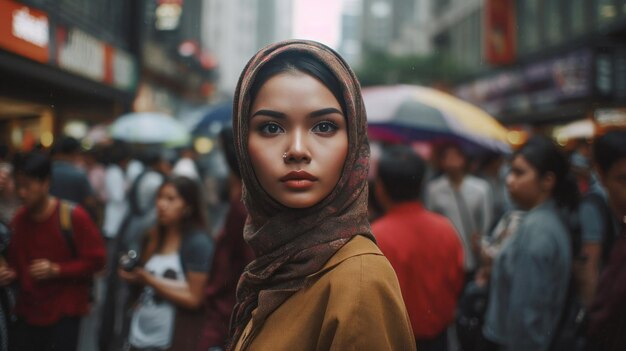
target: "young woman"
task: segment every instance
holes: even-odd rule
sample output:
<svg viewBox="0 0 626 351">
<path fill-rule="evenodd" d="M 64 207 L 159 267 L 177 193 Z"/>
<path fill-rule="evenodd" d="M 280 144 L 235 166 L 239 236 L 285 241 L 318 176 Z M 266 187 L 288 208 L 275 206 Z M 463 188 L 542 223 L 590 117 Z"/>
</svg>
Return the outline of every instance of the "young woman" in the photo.
<svg viewBox="0 0 626 351">
<path fill-rule="evenodd" d="M 139 268 L 121 267 L 118 273 L 122 279 L 141 286 L 141 293 L 134 308 L 130 325 L 129 340 L 131 350 L 193 350 L 199 334 L 203 290 L 208 278 L 213 248 L 213 244 L 205 228 L 207 228 L 201 198 L 201 193 L 196 182 L 184 177 L 177 177 L 166 181 L 159 189 L 156 202 L 158 223 L 157 227 L 149 233 L 143 246 Z"/>
<path fill-rule="evenodd" d="M 231 350 L 414 350 L 415 344 L 395 273 L 374 242 L 367 218 L 367 178 L 369 154 L 364 107 L 357 79 L 342 58 L 329 48 L 316 42 L 293 40 L 271 45 L 263 49 L 249 61 L 240 78 L 234 102 L 234 128 L 237 151 L 244 187 L 243 200 L 250 214 L 243 235 L 258 257 L 244 270 L 237 291 L 237 301 L 231 322 Z"/>
<path fill-rule="evenodd" d="M 575 206 L 578 192 L 575 181 L 568 176 L 569 166 L 566 158 L 551 140 L 539 137 L 530 140 L 514 155 L 507 184 L 511 197 L 522 210 L 528 211 L 512 239 L 508 240 L 494 264 L 491 276 L 489 302 L 483 331 L 487 339 L 496 344 L 496 348 L 509 351 L 522 350 L 547 350 L 553 340 L 565 300 L 571 274 L 572 254 L 571 240 L 562 213 L 563 208 Z"/>
</svg>

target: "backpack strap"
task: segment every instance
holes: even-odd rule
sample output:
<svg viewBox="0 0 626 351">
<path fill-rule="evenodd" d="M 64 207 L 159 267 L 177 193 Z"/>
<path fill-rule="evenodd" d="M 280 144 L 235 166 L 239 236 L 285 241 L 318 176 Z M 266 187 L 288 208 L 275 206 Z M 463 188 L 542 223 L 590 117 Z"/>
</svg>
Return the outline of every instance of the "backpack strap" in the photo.
<svg viewBox="0 0 626 351">
<path fill-rule="evenodd" d="M 73 258 L 79 257 L 74 240 L 72 227 L 71 216 L 75 206 L 73 203 L 63 200 L 59 199 L 60 203 L 60 209 L 59 213 L 60 217 L 60 225 L 61 233 L 65 240 Z"/>
<path fill-rule="evenodd" d="M 128 198 L 130 210 L 130 214 L 137 215 L 135 216 L 140 216 L 144 214 L 144 210 L 140 208 L 138 199 L 139 187 L 141 182 L 144 177 L 148 172 L 145 168 L 134 180 L 128 193 Z"/>
</svg>

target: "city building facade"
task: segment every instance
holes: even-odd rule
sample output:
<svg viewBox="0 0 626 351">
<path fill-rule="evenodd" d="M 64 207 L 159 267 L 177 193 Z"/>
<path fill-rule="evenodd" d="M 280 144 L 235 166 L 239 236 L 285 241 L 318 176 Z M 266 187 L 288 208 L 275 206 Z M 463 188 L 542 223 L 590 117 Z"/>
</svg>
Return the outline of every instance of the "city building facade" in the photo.
<svg viewBox="0 0 626 351">
<path fill-rule="evenodd" d="M 137 52 L 138 38 L 133 30 L 132 18 L 139 10 L 135 3 L 122 0 L 100 1 L 67 0 L 63 1 L 41 0 L 20 1 L 10 0 L 0 0 L 0 95 L 0 137 L 14 149 L 27 150 L 39 145 L 50 146 L 66 124 L 76 120 L 101 121 L 126 110 L 133 100 L 139 74 Z"/>
<path fill-rule="evenodd" d="M 200 42 L 203 0 L 143 0 L 137 1 L 115 0 L 0 0 L 0 113 L 0 136 L 15 150 L 29 150 L 35 147 L 49 147 L 60 134 L 67 134 L 80 137 L 93 125 L 109 123 L 122 114 L 131 111 L 158 111 L 176 115 L 187 106 L 205 103 L 212 92 L 213 70 L 216 63 L 212 55 L 202 46 Z"/>
<path fill-rule="evenodd" d="M 624 39 L 626 35 L 626 0 L 567 1 L 563 0 L 447 0 L 437 2 L 432 20 L 436 25 L 432 38 L 435 47 L 453 58 L 464 70 L 466 78 L 456 83 L 455 94 L 482 107 L 506 124 L 554 125 L 603 113 L 624 113 L 622 108 L 626 103 L 626 48 Z"/>
<path fill-rule="evenodd" d="M 261 48 L 269 43 L 290 38 L 292 31 L 292 12 L 293 8 L 291 0 L 205 0 L 202 43 L 214 53 L 217 61 L 217 89 L 228 96 L 234 92 L 239 76 L 247 61 Z"/>
</svg>

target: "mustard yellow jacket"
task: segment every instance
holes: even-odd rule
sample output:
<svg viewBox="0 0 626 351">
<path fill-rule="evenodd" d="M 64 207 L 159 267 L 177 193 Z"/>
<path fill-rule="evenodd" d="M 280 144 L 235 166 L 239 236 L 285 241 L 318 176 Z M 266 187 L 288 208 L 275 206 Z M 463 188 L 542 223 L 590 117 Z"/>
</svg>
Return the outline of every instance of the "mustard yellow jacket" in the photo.
<svg viewBox="0 0 626 351">
<path fill-rule="evenodd" d="M 250 344 L 249 351 L 266 350 L 297 350 L 302 351 L 343 350 L 385 350 L 410 351 L 416 348 L 412 330 L 395 273 L 388 261 L 372 241 L 362 236 L 356 236 L 335 254 L 320 271 L 308 277 L 308 285 L 291 297 L 270 315 Z M 253 322 L 249 322 L 234 350 L 241 350 L 241 341 L 248 337 Z"/>
</svg>

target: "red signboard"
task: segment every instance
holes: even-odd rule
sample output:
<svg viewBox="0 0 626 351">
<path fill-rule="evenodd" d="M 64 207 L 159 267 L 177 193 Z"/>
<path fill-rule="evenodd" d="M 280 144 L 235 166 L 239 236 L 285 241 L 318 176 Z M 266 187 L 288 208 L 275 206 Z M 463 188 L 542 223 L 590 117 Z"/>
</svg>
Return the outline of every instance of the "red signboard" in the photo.
<svg viewBox="0 0 626 351">
<path fill-rule="evenodd" d="M 509 64 L 514 62 L 516 53 L 515 10 L 514 0 L 486 0 L 484 8 L 484 23 L 485 27 L 484 34 L 484 42 L 485 58 L 490 64 L 497 65 Z"/>
<path fill-rule="evenodd" d="M 0 47 L 6 50 L 43 63 L 47 63 L 49 59 L 49 23 L 47 13 L 34 9 L 12 0 L 0 0 Z"/>
</svg>

